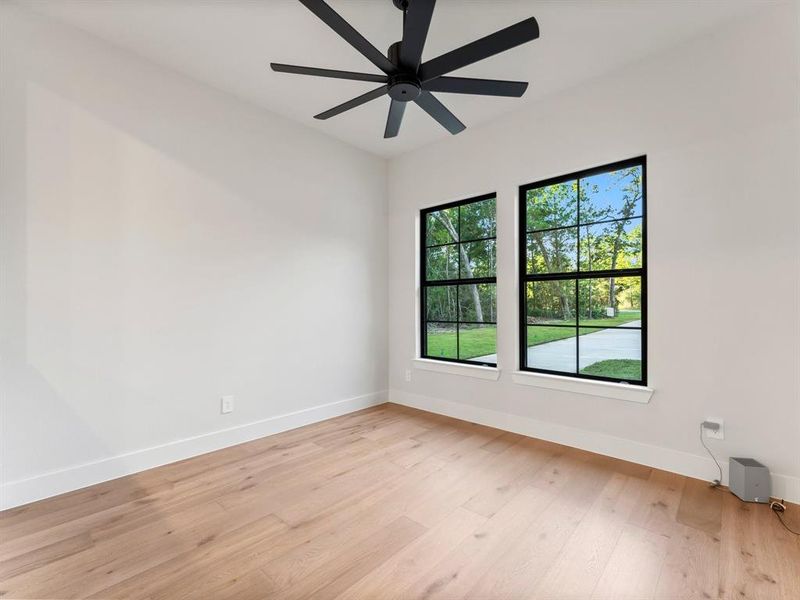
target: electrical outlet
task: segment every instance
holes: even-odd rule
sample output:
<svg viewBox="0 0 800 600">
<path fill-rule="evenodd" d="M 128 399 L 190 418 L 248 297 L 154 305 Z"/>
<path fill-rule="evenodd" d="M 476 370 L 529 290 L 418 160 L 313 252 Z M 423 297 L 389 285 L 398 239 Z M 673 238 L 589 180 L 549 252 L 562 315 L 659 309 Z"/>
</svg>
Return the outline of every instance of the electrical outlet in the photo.
<svg viewBox="0 0 800 600">
<path fill-rule="evenodd" d="M 229 395 L 221 397 L 221 413 L 225 414 L 233 412 L 234 408 L 234 395 Z"/>
<path fill-rule="evenodd" d="M 719 425 L 719 429 L 715 431 L 704 427 L 703 432 L 704 437 L 712 439 L 724 439 L 724 423 L 723 419 L 719 418 L 712 418 L 710 417 L 705 420 L 708 422 L 715 423 Z"/>
<path fill-rule="evenodd" d="M 410 369 L 406 369 L 405 372 L 405 381 L 407 382 L 411 382 L 412 380 L 412 370 Z"/>
</svg>

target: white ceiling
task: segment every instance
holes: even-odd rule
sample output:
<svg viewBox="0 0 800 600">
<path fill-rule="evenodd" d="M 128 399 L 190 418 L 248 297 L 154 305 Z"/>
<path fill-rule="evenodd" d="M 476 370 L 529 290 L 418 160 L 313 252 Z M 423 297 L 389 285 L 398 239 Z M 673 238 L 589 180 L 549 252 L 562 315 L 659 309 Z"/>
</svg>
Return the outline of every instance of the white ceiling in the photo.
<svg viewBox="0 0 800 600">
<path fill-rule="evenodd" d="M 270 61 L 378 73 L 376 68 L 295 0 L 20 0 L 27 5 L 208 84 L 376 154 L 392 157 L 450 135 L 416 106 L 408 107 L 399 137 L 385 141 L 382 137 L 389 100 L 384 97 L 323 122 L 311 116 L 375 87 L 373 83 L 314 78 L 272 72 L 267 66 Z M 591 79 L 721 25 L 774 2 L 765 0 L 438 0 L 422 60 L 428 59 L 533 15 L 537 18 L 542 35 L 538 40 L 457 71 L 457 75 L 531 81 L 525 97 L 518 99 L 439 94 L 439 98 L 469 127 L 479 125 L 543 96 Z M 402 15 L 389 0 L 328 0 L 334 9 L 382 51 L 401 36 Z"/>
</svg>

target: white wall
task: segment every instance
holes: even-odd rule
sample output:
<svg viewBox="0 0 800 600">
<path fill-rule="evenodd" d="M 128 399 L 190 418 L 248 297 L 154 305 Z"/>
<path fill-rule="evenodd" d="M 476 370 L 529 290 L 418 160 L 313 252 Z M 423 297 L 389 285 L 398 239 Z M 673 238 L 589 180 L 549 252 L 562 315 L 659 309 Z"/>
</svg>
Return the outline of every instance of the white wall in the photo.
<svg viewBox="0 0 800 600">
<path fill-rule="evenodd" d="M 2 347 L 2 505 L 9 506 L 349 410 L 385 399 L 387 354 L 386 309 L 386 162 L 277 117 L 78 32 L 3 2 L 0 6 L 0 108 L 2 231 Z M 236 412 L 220 416 L 219 400 L 224 393 L 236 395 Z"/>
<path fill-rule="evenodd" d="M 764 461 L 775 474 L 775 492 L 800 501 L 800 198 L 800 135 L 796 16 L 787 5 L 739 22 L 706 37 L 558 95 L 483 127 L 391 161 L 389 171 L 390 223 L 390 396 L 391 400 L 486 422 L 701 477 L 716 478 L 716 470 L 698 442 L 699 422 L 708 417 L 725 418 L 726 439 L 712 444 L 720 456 L 749 455 Z M 517 365 L 516 204 L 518 185 L 642 154 L 648 156 L 649 382 L 656 391 L 649 405 L 515 385 L 510 378 Z M 500 380 L 493 382 L 415 369 L 410 384 L 403 377 L 415 354 L 416 258 L 415 221 L 420 207 L 494 191 L 498 193 L 498 340 Z"/>
</svg>

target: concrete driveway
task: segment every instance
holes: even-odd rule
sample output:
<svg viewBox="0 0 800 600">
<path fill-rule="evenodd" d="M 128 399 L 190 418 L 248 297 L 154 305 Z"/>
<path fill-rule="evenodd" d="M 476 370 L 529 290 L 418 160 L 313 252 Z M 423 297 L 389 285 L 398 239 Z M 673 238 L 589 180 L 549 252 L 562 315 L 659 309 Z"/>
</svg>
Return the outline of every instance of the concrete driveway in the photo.
<svg viewBox="0 0 800 600">
<path fill-rule="evenodd" d="M 579 363 L 581 369 L 602 360 L 615 359 L 641 359 L 641 351 L 640 330 L 634 330 L 615 327 L 600 330 L 596 332 L 580 336 L 580 352 Z M 574 337 L 529 347 L 527 365 L 536 368 L 565 372 L 575 372 L 575 363 L 576 341 Z M 497 362 L 496 353 L 474 359 L 478 361 Z M 641 321 L 626 322 L 626 327 L 641 327 Z"/>
</svg>

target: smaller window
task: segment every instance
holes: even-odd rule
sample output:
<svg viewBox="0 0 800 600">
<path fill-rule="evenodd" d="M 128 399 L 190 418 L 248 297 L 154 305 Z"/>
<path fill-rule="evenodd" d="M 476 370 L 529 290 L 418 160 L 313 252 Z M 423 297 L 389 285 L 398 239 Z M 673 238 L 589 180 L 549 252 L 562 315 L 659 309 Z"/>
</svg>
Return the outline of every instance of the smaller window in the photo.
<svg viewBox="0 0 800 600">
<path fill-rule="evenodd" d="M 492 194 L 427 209 L 421 210 L 421 357 L 454 362 L 495 366 L 496 361 L 496 196 Z"/>
</svg>

